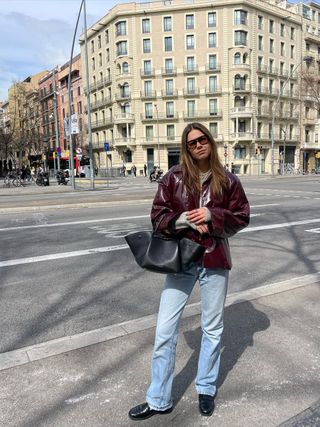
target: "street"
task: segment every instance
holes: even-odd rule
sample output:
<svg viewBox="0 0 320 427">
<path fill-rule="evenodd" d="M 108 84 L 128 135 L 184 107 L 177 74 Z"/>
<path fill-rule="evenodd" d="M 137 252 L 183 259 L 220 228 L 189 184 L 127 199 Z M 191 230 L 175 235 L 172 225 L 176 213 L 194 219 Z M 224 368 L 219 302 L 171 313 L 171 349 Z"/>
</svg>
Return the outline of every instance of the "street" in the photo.
<svg viewBox="0 0 320 427">
<path fill-rule="evenodd" d="M 0 351 L 4 353 L 66 336 L 70 336 L 156 313 L 164 276 L 143 271 L 135 263 L 122 237 L 129 232 L 150 227 L 149 214 L 152 198 L 157 186 L 142 178 L 132 179 L 127 178 L 101 191 L 74 193 L 26 194 L 10 195 L 8 191 L 1 193 L 0 231 L 1 235 L 0 283 L 1 289 L 0 309 L 2 314 Z M 230 278 L 229 294 L 318 272 L 320 268 L 319 250 L 320 220 L 320 178 L 309 177 L 269 179 L 256 178 L 244 179 L 243 183 L 252 208 L 252 217 L 249 227 L 230 240 L 234 266 Z M 195 303 L 200 299 L 197 286 L 188 303 Z M 70 209 L 65 207 L 82 203 L 85 207 Z M 25 210 L 28 206 L 37 207 L 36 211 Z M 6 213 L 5 208 L 12 209 Z"/>
</svg>

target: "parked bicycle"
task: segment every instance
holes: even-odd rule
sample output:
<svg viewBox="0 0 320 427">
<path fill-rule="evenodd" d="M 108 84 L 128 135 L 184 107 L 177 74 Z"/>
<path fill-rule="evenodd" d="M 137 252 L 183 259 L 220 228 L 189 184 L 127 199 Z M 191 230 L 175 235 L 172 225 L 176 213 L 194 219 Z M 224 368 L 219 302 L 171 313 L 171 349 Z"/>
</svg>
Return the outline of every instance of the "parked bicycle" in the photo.
<svg viewBox="0 0 320 427">
<path fill-rule="evenodd" d="M 3 187 L 5 187 L 9 188 L 12 186 L 16 187 L 20 187 L 22 184 L 20 175 L 18 171 L 12 171 L 8 172 L 4 180 Z"/>
</svg>

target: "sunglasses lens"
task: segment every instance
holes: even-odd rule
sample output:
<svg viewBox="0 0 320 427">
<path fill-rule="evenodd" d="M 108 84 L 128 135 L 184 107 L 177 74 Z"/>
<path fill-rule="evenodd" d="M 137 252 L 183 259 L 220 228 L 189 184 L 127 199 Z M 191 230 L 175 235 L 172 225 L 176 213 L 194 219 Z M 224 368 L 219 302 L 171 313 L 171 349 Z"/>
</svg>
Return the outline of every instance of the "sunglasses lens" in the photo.
<svg viewBox="0 0 320 427">
<path fill-rule="evenodd" d="M 204 135 L 201 136 L 193 140 L 187 142 L 188 147 L 192 149 L 195 149 L 198 143 L 202 144 L 200 145 L 205 145 L 207 142 L 207 137 Z"/>
</svg>

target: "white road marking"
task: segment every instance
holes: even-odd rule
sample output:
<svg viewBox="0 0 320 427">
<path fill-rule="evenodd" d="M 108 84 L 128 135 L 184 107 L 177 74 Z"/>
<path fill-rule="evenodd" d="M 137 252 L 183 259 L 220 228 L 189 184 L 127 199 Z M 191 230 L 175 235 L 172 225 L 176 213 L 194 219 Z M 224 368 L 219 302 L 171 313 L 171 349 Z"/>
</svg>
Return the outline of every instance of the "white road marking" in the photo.
<svg viewBox="0 0 320 427">
<path fill-rule="evenodd" d="M 277 206 L 281 205 L 277 203 L 273 203 L 271 204 L 265 204 L 257 205 L 253 205 L 249 206 L 252 208 L 250 209 L 254 208 L 267 207 L 273 206 Z"/>
<path fill-rule="evenodd" d="M 305 230 L 306 232 L 319 233 L 320 233 L 320 228 L 314 228 L 316 229 L 311 229 Z"/>
<path fill-rule="evenodd" d="M 2 261 L 0 263 L 0 268 L 5 267 L 24 264 L 53 260 L 64 258 L 74 257 L 99 253 L 110 252 L 120 250 L 128 249 L 128 247 L 125 243 L 121 245 L 109 246 L 106 247 L 94 248 L 84 250 L 68 252 L 52 254 L 18 259 Z M 280 228 L 292 227 L 292 226 L 308 224 L 320 222 L 320 218 L 315 219 L 300 221 L 296 221 L 284 223 L 275 224 L 253 227 L 249 227 L 244 229 L 239 232 L 244 233 L 252 232 L 261 231 Z"/>
<path fill-rule="evenodd" d="M 51 227 L 55 227 L 66 226 L 75 225 L 86 224 L 95 223 L 106 222 L 117 221 L 126 220 L 137 219 L 148 218 L 151 216 L 149 215 L 136 215 L 138 216 L 108 218 L 102 219 L 87 220 L 79 221 L 66 222 L 62 223 L 42 224 L 23 226 L 10 227 L 4 228 L 0 228 L 0 232 L 3 231 L 12 231 L 26 229 L 42 228 Z"/>
</svg>

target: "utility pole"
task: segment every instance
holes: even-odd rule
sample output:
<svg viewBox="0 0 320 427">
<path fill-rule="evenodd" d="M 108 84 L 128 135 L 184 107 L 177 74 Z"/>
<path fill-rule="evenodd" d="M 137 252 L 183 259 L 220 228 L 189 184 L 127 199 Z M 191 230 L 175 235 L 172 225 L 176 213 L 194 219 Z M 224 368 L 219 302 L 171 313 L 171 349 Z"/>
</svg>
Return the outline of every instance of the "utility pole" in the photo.
<svg viewBox="0 0 320 427">
<path fill-rule="evenodd" d="M 154 104 L 155 110 L 156 108 L 157 122 L 157 137 L 158 153 L 158 165 L 159 169 L 161 169 L 160 162 L 160 147 L 159 130 L 159 120 L 158 109 L 157 104 Z"/>
<path fill-rule="evenodd" d="M 55 67 L 53 76 L 54 78 L 54 117 L 55 121 L 56 137 L 56 142 L 55 146 L 57 159 L 57 166 L 58 172 L 60 169 L 60 152 L 61 154 L 60 147 L 60 135 L 59 130 L 58 109 L 57 89 L 56 82 L 56 73 L 57 69 Z"/>
</svg>

